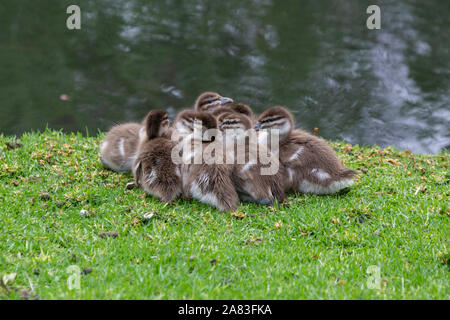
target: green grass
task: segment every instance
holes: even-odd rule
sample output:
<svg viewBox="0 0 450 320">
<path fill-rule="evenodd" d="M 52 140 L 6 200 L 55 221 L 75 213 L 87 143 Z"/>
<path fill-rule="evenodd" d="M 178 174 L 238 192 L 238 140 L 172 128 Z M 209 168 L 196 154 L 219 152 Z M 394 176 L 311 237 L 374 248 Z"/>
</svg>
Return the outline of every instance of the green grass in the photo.
<svg viewBox="0 0 450 320">
<path fill-rule="evenodd" d="M 291 195 L 287 204 L 271 207 L 242 203 L 238 213 L 224 214 L 204 204 L 179 200 L 167 206 L 139 189 L 126 190 L 125 186 L 133 177 L 105 170 L 98 161 L 98 143 L 102 137 L 84 137 L 80 134 L 66 135 L 60 132 L 47 130 L 43 133 L 24 134 L 20 139 L 22 147 L 10 150 L 5 144 L 14 137 L 0 136 L 0 276 L 17 274 L 0 287 L 0 299 L 18 299 L 28 296 L 33 299 L 352 299 L 449 299 L 449 193 L 448 152 L 437 155 L 417 155 L 388 148 L 350 146 L 343 143 L 332 143 L 348 167 L 364 171 L 348 194 L 331 196 Z M 80 289 L 68 290 L 67 281 L 71 273 L 66 269 L 73 264 L 81 269 L 92 268 L 92 273 L 81 274 Z M 368 289 L 368 266 L 379 266 L 381 276 L 379 289 Z M 101 232 L 117 231 L 118 237 L 100 237 Z M 158 213 L 145 222 L 143 214 L 154 211 Z M 80 215 L 81 210 L 86 210 L 89 215 Z"/>
</svg>

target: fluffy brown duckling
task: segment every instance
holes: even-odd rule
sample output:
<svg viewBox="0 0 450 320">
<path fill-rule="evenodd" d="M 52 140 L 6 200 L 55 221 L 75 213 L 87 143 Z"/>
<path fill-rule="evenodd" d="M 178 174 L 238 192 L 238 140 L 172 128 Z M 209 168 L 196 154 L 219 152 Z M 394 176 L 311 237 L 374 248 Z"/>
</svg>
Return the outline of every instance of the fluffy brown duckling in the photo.
<svg viewBox="0 0 450 320">
<path fill-rule="evenodd" d="M 138 145 L 139 130 L 143 128 L 142 124 L 136 123 L 124 123 L 126 124 L 117 125 L 111 128 L 100 145 L 100 160 L 105 167 L 118 172 L 129 172 L 135 159 Z"/>
<path fill-rule="evenodd" d="M 257 135 L 252 131 L 248 131 L 253 125 L 249 117 L 243 114 L 234 112 L 232 113 L 224 113 L 218 117 L 218 127 L 224 134 L 227 153 L 232 153 L 234 156 L 234 162 L 232 174 L 234 185 L 238 193 L 240 199 L 244 201 L 256 202 L 265 205 L 271 205 L 276 201 L 280 203 L 284 201 L 285 197 L 284 175 L 283 166 L 280 166 L 278 157 L 273 155 L 262 145 L 258 145 Z M 272 172 L 264 172 L 263 167 L 268 171 L 269 167 L 273 168 Z M 267 157 L 263 163 L 260 155 Z"/>
<path fill-rule="evenodd" d="M 217 108 L 212 111 L 211 114 L 216 118 L 222 114 L 232 112 L 241 113 L 245 115 L 251 119 L 251 121 L 255 117 L 251 108 L 247 105 L 239 102 L 240 103 L 235 103 Z"/>
<path fill-rule="evenodd" d="M 223 147 L 221 141 L 214 141 L 214 134 L 217 134 L 217 123 L 215 118 L 207 113 L 187 110 L 180 113 L 177 118 L 175 128 L 184 133 L 191 132 L 183 139 L 183 152 L 182 175 L 183 193 L 186 198 L 194 198 L 202 202 L 215 207 L 222 211 L 233 211 L 237 209 L 238 197 L 232 181 L 232 166 L 224 163 L 223 157 L 221 163 L 211 163 L 206 160 L 206 152 L 215 148 L 215 151 L 211 153 L 213 156 L 222 157 Z M 207 135 L 207 130 L 213 129 L 213 135 Z"/>
<path fill-rule="evenodd" d="M 225 97 L 223 97 L 219 94 L 214 92 L 203 92 L 197 99 L 194 106 L 195 111 L 203 112 L 207 112 L 210 113 L 219 108 L 233 102 L 233 99 Z"/>
<path fill-rule="evenodd" d="M 225 113 L 229 113 L 233 112 L 235 113 L 242 114 L 248 117 L 253 124 L 255 121 L 254 113 L 248 105 L 241 103 L 236 103 L 228 106 L 223 106 L 216 109 L 211 113 L 213 116 L 217 118 L 221 115 Z"/>
<path fill-rule="evenodd" d="M 255 125 L 255 130 L 261 130 L 261 134 L 268 134 L 274 129 L 279 129 L 279 159 L 286 169 L 286 189 L 297 191 L 304 193 L 323 194 L 331 194 L 353 185 L 356 171 L 347 168 L 343 168 L 336 154 L 326 141 L 299 129 L 294 129 L 294 120 L 292 114 L 285 108 L 280 106 L 276 106 L 268 109 L 262 113 Z"/>
<path fill-rule="evenodd" d="M 230 106 L 230 109 L 240 114 L 242 114 L 248 117 L 252 123 L 256 121 L 254 114 L 252 110 L 248 105 L 241 103 L 235 103 Z"/>
<path fill-rule="evenodd" d="M 170 125 L 167 112 L 162 110 L 153 110 L 149 112 L 144 121 L 145 125 L 145 129 L 140 135 L 140 139 L 136 158 L 134 162 L 132 170 L 136 185 L 141 187 L 148 193 L 159 198 L 165 202 L 170 202 L 179 196 L 182 190 L 180 166 L 172 161 L 172 150 L 177 144 L 164 136 L 169 129 Z"/>
</svg>

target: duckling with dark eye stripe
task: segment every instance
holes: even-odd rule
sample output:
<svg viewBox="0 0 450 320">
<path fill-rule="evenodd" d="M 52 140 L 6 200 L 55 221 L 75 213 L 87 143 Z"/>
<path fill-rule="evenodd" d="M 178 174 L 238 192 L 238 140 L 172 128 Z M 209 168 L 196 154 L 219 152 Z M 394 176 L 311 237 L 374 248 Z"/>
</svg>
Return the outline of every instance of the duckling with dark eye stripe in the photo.
<svg viewBox="0 0 450 320">
<path fill-rule="evenodd" d="M 279 157 L 280 161 L 286 169 L 286 178 L 287 184 L 285 188 L 304 193 L 323 194 L 332 194 L 353 185 L 356 171 L 347 168 L 343 168 L 334 150 L 329 146 L 327 142 L 302 130 L 295 129 L 293 115 L 285 108 L 280 106 L 276 106 L 268 109 L 262 113 L 255 125 L 255 130 L 261 130 L 261 137 L 268 134 L 273 130 L 279 130 Z"/>
<path fill-rule="evenodd" d="M 246 115 L 238 113 L 224 113 L 218 117 L 218 127 L 224 134 L 227 153 L 232 153 L 234 156 L 234 161 L 232 174 L 234 185 L 241 200 L 246 201 L 255 202 L 265 205 L 271 205 L 276 201 L 280 203 L 285 200 L 284 185 L 284 169 L 279 163 L 279 159 L 273 155 L 262 145 L 258 144 L 256 136 L 250 137 L 248 130 L 252 128 L 252 122 Z M 269 174 L 262 174 L 263 169 L 269 167 L 268 162 L 275 170 Z M 267 157 L 267 162 L 263 164 L 260 158 L 260 154 Z"/>
<path fill-rule="evenodd" d="M 195 111 L 203 112 L 207 112 L 210 113 L 219 108 L 233 102 L 233 99 L 225 97 L 223 97 L 217 93 L 213 92 L 205 92 L 200 95 L 197 99 L 194 106 Z"/>
<path fill-rule="evenodd" d="M 223 211 L 233 211 L 237 209 L 238 196 L 232 182 L 231 173 L 232 167 L 222 160 L 221 163 L 206 163 L 204 155 L 209 146 L 210 148 L 214 142 L 218 152 L 223 148 L 221 141 L 213 141 L 212 136 L 206 136 L 205 131 L 212 129 L 217 129 L 217 123 L 214 117 L 207 113 L 187 110 L 180 113 L 177 118 L 175 127 L 179 132 L 192 133 L 184 138 L 183 145 L 183 157 L 184 161 L 181 166 L 183 190 L 183 193 L 186 198 L 194 198 L 202 202 L 215 207 Z M 201 126 L 200 132 L 196 132 L 195 126 Z M 195 159 L 200 159 L 199 164 Z M 201 144 L 201 148 L 197 147 Z"/>
<path fill-rule="evenodd" d="M 145 125 L 145 131 L 140 133 L 140 138 L 136 160 L 133 165 L 133 175 L 135 179 L 135 184 L 143 188 L 148 193 L 159 198 L 165 202 L 170 202 L 176 198 L 181 194 L 181 174 L 179 165 L 172 162 L 172 150 L 176 145 L 176 143 L 164 137 L 168 130 L 170 125 L 167 112 L 162 110 L 151 110 L 144 121 Z"/>
</svg>

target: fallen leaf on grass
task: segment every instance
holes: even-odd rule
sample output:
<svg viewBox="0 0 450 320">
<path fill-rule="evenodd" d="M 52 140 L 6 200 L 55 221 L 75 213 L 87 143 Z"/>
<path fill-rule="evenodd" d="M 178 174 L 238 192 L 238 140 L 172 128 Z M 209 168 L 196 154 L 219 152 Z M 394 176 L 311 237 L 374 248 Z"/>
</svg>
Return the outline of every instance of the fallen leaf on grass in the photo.
<svg viewBox="0 0 450 320">
<path fill-rule="evenodd" d="M 145 213 L 142 218 L 142 221 L 145 222 L 149 220 L 160 213 L 156 212 L 147 212 L 149 213 Z"/>
<path fill-rule="evenodd" d="M 400 162 L 394 159 L 390 158 L 386 159 L 385 160 L 385 161 L 392 164 L 398 166 L 400 166 L 404 167 L 404 165 Z"/>
<path fill-rule="evenodd" d="M 54 204 L 59 208 L 62 208 L 60 207 L 64 206 L 64 202 L 58 201 Z"/>
<path fill-rule="evenodd" d="M 31 295 L 31 290 L 25 288 L 20 291 L 20 295 L 21 299 L 26 300 L 30 300 L 30 298 L 35 299 L 35 300 L 39 298 L 39 295 L 35 294 L 36 295 Z"/>
<path fill-rule="evenodd" d="M 251 238 L 246 241 L 246 244 L 247 246 L 252 245 L 258 244 L 262 242 L 262 239 L 257 237 L 251 236 Z"/>
<path fill-rule="evenodd" d="M 308 233 L 302 230 L 301 227 L 298 227 L 299 232 L 300 230 L 300 234 L 303 238 L 304 237 L 308 236 Z"/>
<path fill-rule="evenodd" d="M 51 199 L 50 198 L 50 194 L 45 192 L 43 192 L 39 193 L 39 195 L 40 199 L 45 200 Z"/>
<path fill-rule="evenodd" d="M 13 273 L 9 274 L 5 274 L 2 279 L 4 284 L 6 285 L 9 282 L 13 283 L 15 279 L 17 274 L 16 273 Z"/>
<path fill-rule="evenodd" d="M 428 188 L 424 187 L 419 186 L 416 190 L 414 194 L 415 195 L 416 195 L 420 192 L 425 193 L 427 193 L 427 189 Z"/>
<path fill-rule="evenodd" d="M 7 293 L 10 293 L 10 289 L 6 285 L 3 280 L 4 279 L 0 279 L 0 287 L 4 289 Z"/>
<path fill-rule="evenodd" d="M 141 219 L 140 221 L 137 217 L 133 217 L 132 222 L 131 222 L 134 227 L 135 225 L 135 227 L 140 225 L 141 223 Z"/>
<path fill-rule="evenodd" d="M 368 170 L 364 168 L 357 168 L 357 170 L 364 174 L 368 172 Z"/>
<path fill-rule="evenodd" d="M 10 141 L 6 142 L 6 145 L 7 149 L 11 149 L 10 150 L 19 148 L 23 146 L 20 142 L 13 142 Z"/>
<path fill-rule="evenodd" d="M 336 224 L 340 225 L 341 224 L 339 218 L 334 218 L 333 216 L 332 221 L 333 222 L 331 223 Z"/>
<path fill-rule="evenodd" d="M 92 273 L 93 269 L 94 268 L 88 267 L 86 268 L 84 268 L 83 271 L 82 271 L 84 275 L 86 275 Z"/>
<path fill-rule="evenodd" d="M 84 217 L 88 217 L 94 214 L 88 211 L 89 210 L 82 209 L 79 214 L 80 214 L 80 216 Z"/>
<path fill-rule="evenodd" d="M 30 176 L 28 179 L 29 182 L 40 182 L 42 181 L 42 177 L 38 176 Z"/>
<path fill-rule="evenodd" d="M 118 237 L 118 233 L 115 231 L 110 231 L 106 232 L 103 232 L 98 235 L 102 238 L 104 238 L 108 237 L 117 238 Z"/>
<path fill-rule="evenodd" d="M 241 219 L 245 218 L 246 214 L 242 212 L 238 212 L 234 211 L 235 212 L 231 212 L 231 217 L 234 218 Z"/>
<path fill-rule="evenodd" d="M 348 153 L 354 150 L 353 149 L 353 148 L 351 144 L 346 144 L 346 145 L 342 147 L 342 152 L 347 153 Z"/>
</svg>

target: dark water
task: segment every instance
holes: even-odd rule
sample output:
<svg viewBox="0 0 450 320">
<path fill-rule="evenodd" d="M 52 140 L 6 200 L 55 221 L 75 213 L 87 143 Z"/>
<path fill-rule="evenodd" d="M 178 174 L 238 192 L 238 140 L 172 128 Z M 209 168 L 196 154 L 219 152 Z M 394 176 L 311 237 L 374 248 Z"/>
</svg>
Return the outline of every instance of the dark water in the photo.
<svg viewBox="0 0 450 320">
<path fill-rule="evenodd" d="M 450 0 L 383 1 L 343 0 L 282 0 L 225 1 L 73 0 L 1 0 L 0 8 L 0 133 L 13 134 L 50 127 L 95 134 L 117 122 L 141 119 L 150 108 L 168 108 L 173 115 L 177 110 L 191 106 L 196 96 L 203 91 L 212 90 L 249 104 L 258 112 L 274 104 L 286 105 L 294 112 L 299 126 L 311 130 L 318 126 L 320 135 L 329 139 L 345 139 L 351 143 L 393 145 L 417 152 L 436 153 L 450 144 Z M 82 13 L 82 30 L 72 31 L 66 29 L 66 8 L 71 4 L 80 5 Z M 367 30 L 366 25 L 368 4 L 378 4 L 381 8 L 382 30 Z M 59 98 L 63 94 L 70 96 L 70 101 Z"/>
</svg>

